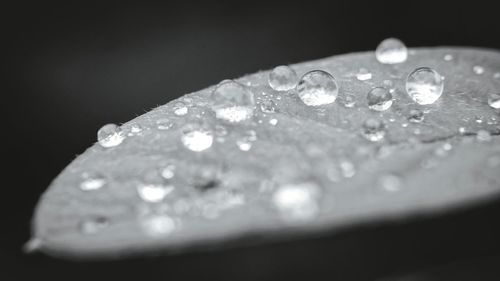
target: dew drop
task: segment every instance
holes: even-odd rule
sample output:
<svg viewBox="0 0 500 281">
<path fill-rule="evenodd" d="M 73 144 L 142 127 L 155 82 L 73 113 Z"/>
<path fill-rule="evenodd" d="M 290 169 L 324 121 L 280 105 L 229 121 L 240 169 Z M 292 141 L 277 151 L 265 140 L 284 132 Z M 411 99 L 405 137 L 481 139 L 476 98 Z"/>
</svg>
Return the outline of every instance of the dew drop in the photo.
<svg viewBox="0 0 500 281">
<path fill-rule="evenodd" d="M 445 62 L 446 61 L 450 61 L 453 60 L 453 55 L 449 54 L 446 54 L 444 57 Z"/>
<path fill-rule="evenodd" d="M 270 119 L 269 122 L 270 125 L 275 126 L 278 124 L 278 119 L 272 118 L 274 119 Z"/>
<path fill-rule="evenodd" d="M 476 137 L 477 141 L 482 142 L 488 142 L 492 140 L 492 137 L 490 132 L 485 130 L 479 130 L 477 133 Z"/>
<path fill-rule="evenodd" d="M 121 144 L 125 138 L 125 137 L 120 127 L 114 124 L 108 124 L 101 127 L 98 131 L 97 135 L 98 143 L 103 147 L 108 148 L 117 146 Z"/>
<path fill-rule="evenodd" d="M 442 76 L 434 70 L 428 67 L 421 67 L 416 69 L 407 77 L 406 84 L 406 90 L 409 96 L 417 103 L 422 105 L 431 104 L 439 99 L 443 92 L 444 84 Z"/>
<path fill-rule="evenodd" d="M 356 77 L 359 81 L 363 81 L 370 80 L 372 78 L 372 74 L 366 69 L 365 68 L 361 68 L 356 75 Z"/>
<path fill-rule="evenodd" d="M 175 175 L 176 166 L 173 164 L 167 164 L 161 171 L 161 176 L 165 179 L 172 179 Z"/>
<path fill-rule="evenodd" d="M 409 111 L 408 121 L 414 123 L 419 123 L 423 121 L 424 119 L 424 112 L 418 109 L 413 109 Z"/>
<path fill-rule="evenodd" d="M 482 66 L 476 65 L 477 66 L 473 66 L 473 72 L 478 75 L 480 75 L 484 73 L 484 68 Z"/>
<path fill-rule="evenodd" d="M 397 64 L 406 61 L 408 56 L 408 52 L 407 48 L 401 40 L 394 38 L 389 38 L 382 41 L 378 46 L 375 52 L 376 57 L 379 62 L 385 64 Z"/>
<path fill-rule="evenodd" d="M 140 198 L 145 201 L 147 202 L 154 203 L 160 202 L 170 193 L 174 190 L 174 187 L 170 185 L 152 184 L 142 184 L 142 183 L 137 186 L 137 192 Z"/>
<path fill-rule="evenodd" d="M 185 125 L 182 129 L 182 135 L 181 140 L 183 145 L 187 148 L 192 151 L 199 152 L 203 151 L 211 147 L 213 143 L 213 133 L 211 130 L 200 124 L 193 123 Z"/>
<path fill-rule="evenodd" d="M 500 94 L 494 93 L 490 94 L 489 93 L 488 100 L 488 105 L 491 107 L 495 109 L 500 109 Z"/>
<path fill-rule="evenodd" d="M 260 108 L 263 113 L 271 114 L 276 112 L 276 106 L 275 102 L 271 99 L 264 99 L 260 104 Z"/>
<path fill-rule="evenodd" d="M 392 192 L 396 192 L 400 190 L 401 184 L 401 179 L 397 176 L 392 174 L 388 174 L 379 178 L 379 183 L 381 188 L 385 191 Z"/>
<path fill-rule="evenodd" d="M 84 234 L 94 234 L 109 226 L 109 221 L 106 217 L 100 216 L 94 216 L 84 219 L 79 225 L 79 230 Z"/>
<path fill-rule="evenodd" d="M 174 125 L 174 123 L 169 119 L 165 118 L 161 118 L 157 120 L 156 119 L 156 123 L 157 129 L 162 130 L 167 130 L 171 129 Z"/>
<path fill-rule="evenodd" d="M 143 131 L 143 127 L 139 124 L 135 124 L 131 126 L 130 131 L 130 135 L 135 135 L 139 134 Z"/>
<path fill-rule="evenodd" d="M 288 66 L 281 65 L 283 66 L 278 66 L 273 69 L 269 74 L 268 81 L 270 87 L 277 91 L 287 91 L 292 89 L 296 86 L 298 81 L 298 77 L 296 73 L 293 69 Z"/>
<path fill-rule="evenodd" d="M 246 86 L 231 80 L 225 80 L 218 85 L 217 85 L 212 94 L 212 98 L 214 102 L 212 109 L 216 113 L 216 118 L 233 123 L 239 122 L 250 119 L 253 116 L 255 103 L 253 95 L 247 88 Z"/>
<path fill-rule="evenodd" d="M 362 126 L 361 132 L 363 137 L 364 137 L 368 140 L 375 142 L 375 141 L 379 141 L 383 139 L 386 133 L 386 128 L 385 124 L 381 121 L 376 119 L 371 118 L 366 120 L 365 120 Z"/>
<path fill-rule="evenodd" d="M 373 110 L 378 111 L 383 111 L 389 109 L 392 105 L 393 104 L 392 95 L 388 90 L 382 87 L 376 87 L 372 89 L 371 89 L 367 95 L 367 97 L 368 107 Z"/>
<path fill-rule="evenodd" d="M 307 183 L 292 184 L 284 185 L 278 188 L 274 193 L 272 197 L 272 201 L 274 205 L 280 212 L 283 218 L 290 221 L 301 221 L 308 220 L 316 216 L 319 210 L 318 203 L 319 188 L 315 184 L 306 182 Z"/>
<path fill-rule="evenodd" d="M 338 86 L 337 82 L 333 76 L 327 72 L 320 70 L 313 70 L 304 74 L 297 85 L 297 90 L 299 98 L 308 106 L 319 106 L 334 103 L 338 95 Z"/>
<path fill-rule="evenodd" d="M 355 95 L 351 94 L 347 94 L 344 96 L 344 100 L 343 103 L 345 107 L 350 108 L 354 107 L 356 103 L 356 99 Z"/>
<path fill-rule="evenodd" d="M 353 163 L 349 161 L 345 160 L 344 160 L 339 163 L 340 168 L 341 172 L 344 178 L 349 178 L 353 177 L 356 173 L 356 169 Z"/>
<path fill-rule="evenodd" d="M 238 147 L 241 151 L 249 151 L 251 149 L 252 145 L 252 143 L 247 140 L 238 140 L 236 143 Z"/>
<path fill-rule="evenodd" d="M 83 179 L 79 186 L 82 191 L 91 191 L 100 189 L 106 185 L 107 181 L 106 177 L 99 173 L 95 172 L 84 172 L 82 175 L 82 179 Z"/>
<path fill-rule="evenodd" d="M 163 237 L 170 234 L 176 230 L 176 224 L 174 220 L 168 216 L 164 215 L 152 215 L 141 219 L 141 226 L 144 232 L 148 235 L 154 237 Z"/>
<path fill-rule="evenodd" d="M 183 116 L 187 114 L 188 112 L 189 111 L 187 106 L 182 102 L 178 102 L 174 104 L 173 109 L 175 115 L 179 116 Z"/>
</svg>

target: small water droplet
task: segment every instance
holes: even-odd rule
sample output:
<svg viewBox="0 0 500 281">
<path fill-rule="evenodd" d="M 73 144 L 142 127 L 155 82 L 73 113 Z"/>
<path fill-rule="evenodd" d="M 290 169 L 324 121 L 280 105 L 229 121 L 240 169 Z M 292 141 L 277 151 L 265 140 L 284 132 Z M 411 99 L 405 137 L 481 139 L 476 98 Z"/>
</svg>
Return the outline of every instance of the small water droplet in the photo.
<svg viewBox="0 0 500 281">
<path fill-rule="evenodd" d="M 162 170 L 161 171 L 161 176 L 165 179 L 172 179 L 175 175 L 176 166 L 173 164 L 169 164 L 165 166 L 164 166 Z"/>
<path fill-rule="evenodd" d="M 135 135 L 140 134 L 143 130 L 143 126 L 142 126 L 139 124 L 133 124 L 130 129 L 130 131 L 129 135 Z"/>
<path fill-rule="evenodd" d="M 500 72 L 495 72 L 497 73 L 494 73 L 493 77 L 496 79 L 500 79 Z"/>
<path fill-rule="evenodd" d="M 171 129 L 174 125 L 174 123 L 169 119 L 165 118 L 161 118 L 157 120 L 156 119 L 156 123 L 157 129 L 162 130 L 167 130 Z"/>
<path fill-rule="evenodd" d="M 476 65 L 477 66 L 473 66 L 473 72 L 478 75 L 480 75 L 484 73 L 484 68 L 482 66 Z"/>
<path fill-rule="evenodd" d="M 308 220 L 316 216 L 319 211 L 318 201 L 319 193 L 319 189 L 315 184 L 306 182 L 307 183 L 289 184 L 281 186 L 275 191 L 272 197 L 272 201 L 275 206 L 280 212 L 283 218 L 290 221 L 301 221 Z"/>
<path fill-rule="evenodd" d="M 388 90 L 382 87 L 377 87 L 373 88 L 368 92 L 367 97 L 368 107 L 373 110 L 378 111 L 383 111 L 389 109 L 392 105 L 393 104 L 392 95 Z"/>
<path fill-rule="evenodd" d="M 363 137 L 364 137 L 368 140 L 373 141 L 379 141 L 383 139 L 386 133 L 386 128 L 385 124 L 381 121 L 377 119 L 370 118 L 366 120 L 365 120 L 362 126 L 361 132 Z"/>
<path fill-rule="evenodd" d="M 345 94 L 343 103 L 345 107 L 350 108 L 354 107 L 356 103 L 356 99 L 355 95 L 351 94 Z"/>
<path fill-rule="evenodd" d="M 166 236 L 170 234 L 176 230 L 176 224 L 174 220 L 168 216 L 164 215 L 153 215 L 141 219 L 141 226 L 144 232 L 150 236 L 155 237 L 162 237 Z"/>
<path fill-rule="evenodd" d="M 185 125 L 182 129 L 182 135 L 181 140 L 183 145 L 187 148 L 192 151 L 199 152 L 203 151 L 211 147 L 213 143 L 213 133 L 210 129 L 205 126 L 195 123 Z"/>
<path fill-rule="evenodd" d="M 271 99 L 264 99 L 260 104 L 260 108 L 263 113 L 271 114 L 276 112 L 276 106 L 275 102 Z"/>
<path fill-rule="evenodd" d="M 98 143 L 103 147 L 108 148 L 117 146 L 121 144 L 125 138 L 125 137 L 120 127 L 114 124 L 108 124 L 101 127 L 98 131 L 97 135 Z"/>
<path fill-rule="evenodd" d="M 376 57 L 379 62 L 385 64 L 397 64 L 406 61 L 408 56 L 408 52 L 407 48 L 401 40 L 394 38 L 389 38 L 382 41 L 378 46 L 375 52 Z"/>
<path fill-rule="evenodd" d="M 106 217 L 100 216 L 94 216 L 87 218 L 80 222 L 79 227 L 80 232 L 84 233 L 85 234 L 94 234 L 109 226 L 109 221 Z"/>
<path fill-rule="evenodd" d="M 238 147 L 241 151 L 249 151 L 251 149 L 252 145 L 252 143 L 247 140 L 238 140 L 236 143 Z"/>
<path fill-rule="evenodd" d="M 450 61 L 453 60 L 453 55 L 449 54 L 446 54 L 444 57 L 445 62 L 446 61 Z"/>
<path fill-rule="evenodd" d="M 488 95 L 488 105 L 493 108 L 496 109 L 500 109 L 500 94 L 494 93 L 492 93 Z"/>
<path fill-rule="evenodd" d="M 345 160 L 344 160 L 340 162 L 339 166 L 342 174 L 345 178 L 349 178 L 353 177 L 356 173 L 356 170 L 354 165 L 352 162 Z"/>
<path fill-rule="evenodd" d="M 287 91 L 292 89 L 296 86 L 298 81 L 298 77 L 296 73 L 293 69 L 288 66 L 281 65 L 283 66 L 278 66 L 273 69 L 269 74 L 268 81 L 270 87 L 277 91 Z"/>
<path fill-rule="evenodd" d="M 217 118 L 226 121 L 234 123 L 241 122 L 249 119 L 253 116 L 255 103 L 253 95 L 247 88 L 246 86 L 231 80 L 225 80 L 218 85 L 217 85 L 212 94 L 212 98 L 214 102 L 212 109 L 215 113 Z"/>
<path fill-rule="evenodd" d="M 462 135 L 466 133 L 466 128 L 464 127 L 459 127 L 459 129 L 458 130 L 461 135 L 462 133 Z"/>
<path fill-rule="evenodd" d="M 278 124 L 278 119 L 272 118 L 274 119 L 270 119 L 269 122 L 270 125 L 275 126 Z"/>
<path fill-rule="evenodd" d="M 382 189 L 389 192 L 396 192 L 400 190 L 401 186 L 401 180 L 397 175 L 391 174 L 387 174 L 379 178 L 379 184 Z"/>
<path fill-rule="evenodd" d="M 477 141 L 482 142 L 488 142 L 492 140 L 492 137 L 490 132 L 485 130 L 479 130 L 477 133 L 476 137 Z"/>
<path fill-rule="evenodd" d="M 422 105 L 431 104 L 438 100 L 443 93 L 444 83 L 441 75 L 434 70 L 428 67 L 421 67 L 416 69 L 407 77 L 406 84 L 406 90 L 409 96 L 417 103 Z"/>
<path fill-rule="evenodd" d="M 479 116 L 475 116 L 475 122 L 479 124 L 483 123 L 483 117 Z"/>
<path fill-rule="evenodd" d="M 154 203 L 160 202 L 169 194 L 174 190 L 174 187 L 170 185 L 152 184 L 146 184 L 142 183 L 137 186 L 137 192 L 140 198 L 145 201 L 147 202 Z"/>
<path fill-rule="evenodd" d="M 319 106 L 334 103 L 338 95 L 338 85 L 336 79 L 332 75 L 327 72 L 320 70 L 313 70 L 304 74 L 297 85 L 297 90 L 299 98 L 308 106 Z"/>
<path fill-rule="evenodd" d="M 179 116 L 183 116 L 187 114 L 189 110 L 187 106 L 182 102 L 178 102 L 174 104 L 173 109 L 175 115 Z"/>
<path fill-rule="evenodd" d="M 101 174 L 97 172 L 84 172 L 82 175 L 82 181 L 79 186 L 81 190 L 86 191 L 91 191 L 100 189 L 106 185 L 107 181 L 106 177 Z"/>
<path fill-rule="evenodd" d="M 366 69 L 365 68 L 361 68 L 356 75 L 356 78 L 361 81 L 371 80 L 370 79 L 372 78 L 372 74 Z"/>
<path fill-rule="evenodd" d="M 423 111 L 422 111 L 418 109 L 413 109 L 409 111 L 408 121 L 414 123 L 419 123 L 423 121 L 424 119 L 424 115 Z"/>
</svg>

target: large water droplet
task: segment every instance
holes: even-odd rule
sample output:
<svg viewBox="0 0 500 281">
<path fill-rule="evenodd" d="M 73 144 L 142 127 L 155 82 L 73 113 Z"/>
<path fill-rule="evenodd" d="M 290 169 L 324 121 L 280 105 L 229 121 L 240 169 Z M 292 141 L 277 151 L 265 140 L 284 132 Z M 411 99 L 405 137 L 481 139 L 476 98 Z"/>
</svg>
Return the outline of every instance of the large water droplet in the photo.
<svg viewBox="0 0 500 281">
<path fill-rule="evenodd" d="M 120 145 L 123 141 L 125 137 L 120 127 L 114 124 L 108 124 L 101 127 L 98 131 L 97 135 L 98 143 L 103 147 L 108 148 Z"/>
<path fill-rule="evenodd" d="M 137 190 L 139 197 L 143 200 L 147 202 L 155 203 L 160 202 L 170 193 L 174 190 L 174 187 L 170 185 L 154 184 L 144 184 L 142 183 L 137 186 Z"/>
<path fill-rule="evenodd" d="M 212 94 L 212 98 L 214 102 L 212 108 L 215 113 L 217 118 L 230 122 L 240 122 L 248 119 L 253 116 L 255 104 L 253 94 L 243 85 L 231 80 L 225 80 L 218 85 L 217 85 Z"/>
<path fill-rule="evenodd" d="M 308 220 L 314 217 L 319 212 L 318 201 L 319 189 L 315 184 L 306 182 L 306 183 L 284 185 L 278 188 L 273 195 L 272 200 L 273 203 L 280 212 L 283 218 L 287 220 L 298 221 Z"/>
<path fill-rule="evenodd" d="M 392 105 L 393 102 L 392 98 L 392 94 L 386 89 L 382 87 L 376 87 L 372 89 L 371 89 L 367 96 L 368 107 L 373 110 L 379 111 L 383 111 L 389 109 Z"/>
<path fill-rule="evenodd" d="M 213 143 L 213 133 L 210 129 L 205 126 L 195 123 L 185 125 L 182 129 L 182 135 L 181 140 L 184 146 L 190 150 L 198 152 L 205 150 L 211 147 Z"/>
<path fill-rule="evenodd" d="M 297 86 L 297 90 L 299 98 L 308 106 L 319 106 L 329 104 L 335 102 L 338 95 L 338 85 L 335 79 L 332 75 L 327 72 L 320 70 L 313 70 L 303 75 L 299 82 Z"/>
<path fill-rule="evenodd" d="M 416 69 L 407 77 L 406 84 L 406 90 L 408 94 L 413 100 L 419 104 L 423 105 L 430 104 L 434 103 L 442 95 L 444 86 L 444 82 L 442 76 L 434 70 L 428 67 L 421 67 Z"/>
<path fill-rule="evenodd" d="M 298 77 L 296 73 L 293 69 L 288 66 L 277 66 L 269 73 L 268 82 L 271 87 L 272 88 L 277 91 L 287 91 L 292 89 L 296 86 L 298 81 Z"/>
<path fill-rule="evenodd" d="M 394 64 L 401 63 L 406 61 L 408 55 L 408 51 L 406 47 L 403 42 L 398 39 L 394 38 L 389 38 L 382 41 L 378 46 L 375 52 L 376 57 L 379 62 L 385 64 Z"/>
<path fill-rule="evenodd" d="M 363 124 L 362 123 L 362 128 L 361 130 L 362 136 L 371 141 L 379 141 L 383 139 L 386 133 L 386 128 L 385 124 L 381 121 L 376 119 L 371 118 L 366 120 L 365 120 Z"/>
<path fill-rule="evenodd" d="M 84 191 L 90 191 L 97 190 L 101 188 L 106 185 L 107 181 L 106 177 L 101 174 L 97 172 L 84 172 L 82 175 L 82 180 L 83 180 L 80 184 L 80 189 Z"/>
<path fill-rule="evenodd" d="M 500 109 L 500 94 L 494 93 L 490 94 L 489 94 L 488 98 L 488 102 L 489 106 L 496 109 Z"/>
</svg>

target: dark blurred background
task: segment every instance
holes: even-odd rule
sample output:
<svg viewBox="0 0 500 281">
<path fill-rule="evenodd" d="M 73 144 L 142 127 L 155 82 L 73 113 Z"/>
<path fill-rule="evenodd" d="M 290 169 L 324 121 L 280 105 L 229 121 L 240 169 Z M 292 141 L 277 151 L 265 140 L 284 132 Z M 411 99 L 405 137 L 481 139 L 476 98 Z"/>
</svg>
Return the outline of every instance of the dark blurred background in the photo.
<svg viewBox="0 0 500 281">
<path fill-rule="evenodd" d="M 7 118 L 7 127 L 2 129 L 4 174 L 2 204 L 2 222 L 0 238 L 0 280 L 32 280 L 39 278 L 50 280 L 130 280 L 181 280 L 185 279 L 238 280 L 500 280 L 500 215 L 499 200 L 450 213 L 403 223 L 387 223 L 349 229 L 332 236 L 213 252 L 112 262 L 69 262 L 38 255 L 26 256 L 20 250 L 29 237 L 31 215 L 40 195 L 63 168 L 95 141 L 97 129 L 105 123 L 121 123 L 182 95 L 228 79 L 283 64 L 293 63 L 350 52 L 372 50 L 386 37 L 398 37 L 409 46 L 463 45 L 500 49 L 500 24 L 497 8 L 476 2 L 398 1 L 371 1 L 285 2 L 279 3 L 248 1 L 220 3 L 208 1 L 203 4 L 186 1 L 165 1 L 156 3 L 115 1 L 84 1 L 36 2 L 16 1 L 2 4 L 2 65 L 5 80 L 1 88 L 3 116 Z"/>
</svg>

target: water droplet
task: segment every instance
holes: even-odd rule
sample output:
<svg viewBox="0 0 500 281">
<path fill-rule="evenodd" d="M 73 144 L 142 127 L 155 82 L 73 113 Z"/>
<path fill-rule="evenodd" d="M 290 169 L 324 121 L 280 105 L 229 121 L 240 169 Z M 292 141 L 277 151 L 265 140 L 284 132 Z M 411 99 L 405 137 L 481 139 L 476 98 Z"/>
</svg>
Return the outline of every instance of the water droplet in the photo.
<svg viewBox="0 0 500 281">
<path fill-rule="evenodd" d="M 446 61 L 450 61 L 453 60 L 453 55 L 449 54 L 446 54 L 444 57 L 445 62 Z"/>
<path fill-rule="evenodd" d="M 408 55 L 408 51 L 406 47 L 403 42 L 398 39 L 394 38 L 389 38 L 382 41 L 378 46 L 375 52 L 376 57 L 379 62 L 385 64 L 397 64 L 406 61 Z"/>
<path fill-rule="evenodd" d="M 293 69 L 288 66 L 277 66 L 269 73 L 268 82 L 271 87 L 272 88 L 277 91 L 287 91 L 293 89 L 297 85 L 298 77 L 296 73 Z"/>
<path fill-rule="evenodd" d="M 266 113 L 271 114 L 276 112 L 276 106 L 275 102 L 271 99 L 264 99 L 260 104 L 260 108 L 263 113 Z"/>
<path fill-rule="evenodd" d="M 345 107 L 350 108 L 354 107 L 356 103 L 356 99 L 355 95 L 351 94 L 345 94 L 344 98 L 344 102 L 343 103 Z"/>
<path fill-rule="evenodd" d="M 335 102 L 338 95 L 338 85 L 335 79 L 332 75 L 327 72 L 320 70 L 313 70 L 303 75 L 299 82 L 297 86 L 298 96 L 306 105 L 311 106 L 319 106 L 329 104 Z"/>
<path fill-rule="evenodd" d="M 361 68 L 356 75 L 356 78 L 361 81 L 370 80 L 372 78 L 372 74 L 366 69 L 365 68 Z"/>
<path fill-rule="evenodd" d="M 409 113 L 408 120 L 409 122 L 418 123 L 422 122 L 424 119 L 424 115 L 423 111 L 422 111 L 418 109 L 411 109 Z"/>
<path fill-rule="evenodd" d="M 147 202 L 154 203 L 160 202 L 170 193 L 174 190 L 174 187 L 170 185 L 152 184 L 142 184 L 142 183 L 137 186 L 137 190 L 139 197 L 143 200 Z"/>
<path fill-rule="evenodd" d="M 482 66 L 476 65 L 477 66 L 473 66 L 473 72 L 478 75 L 480 75 L 484 73 L 484 68 Z"/>
<path fill-rule="evenodd" d="M 391 192 L 396 192 L 400 190 L 401 184 L 401 179 L 397 176 L 392 174 L 388 174 L 379 178 L 379 183 L 381 188 L 386 191 Z"/>
<path fill-rule="evenodd" d="M 459 129 L 458 130 L 460 134 L 465 134 L 466 132 L 466 128 L 464 127 L 459 127 Z"/>
<path fill-rule="evenodd" d="M 483 117 L 479 116 L 475 116 L 475 122 L 479 124 L 483 123 Z"/>
<path fill-rule="evenodd" d="M 156 125 L 159 130 L 167 130 L 171 129 L 174 125 L 174 123 L 170 120 L 166 118 L 161 118 L 156 121 Z"/>
<path fill-rule="evenodd" d="M 318 202 L 319 189 L 314 183 L 305 183 L 284 185 L 278 188 L 274 193 L 272 197 L 272 201 L 275 206 L 280 212 L 282 216 L 285 220 L 296 221 L 301 221 L 308 220 L 316 216 L 319 211 Z"/>
<path fill-rule="evenodd" d="M 187 114 L 188 112 L 189 111 L 187 106 L 182 102 L 178 102 L 173 105 L 174 114 L 178 116 L 183 116 Z"/>
<path fill-rule="evenodd" d="M 383 139 L 386 133 L 386 129 L 385 124 L 381 121 L 376 119 L 370 118 L 365 121 L 362 125 L 362 129 L 361 130 L 362 136 L 371 141 L 379 141 Z"/>
<path fill-rule="evenodd" d="M 173 164 L 167 164 L 161 171 L 161 176 L 165 179 L 172 179 L 175 175 L 176 166 Z"/>
<path fill-rule="evenodd" d="M 350 178 L 354 176 L 356 174 L 356 170 L 354 164 L 351 162 L 346 160 L 342 160 L 339 165 L 342 175 L 346 178 Z"/>
<path fill-rule="evenodd" d="M 125 137 L 120 127 L 114 124 L 108 124 L 101 127 L 98 131 L 97 135 L 98 143 L 103 147 L 108 148 L 117 146 L 121 144 L 125 138 Z"/>
<path fill-rule="evenodd" d="M 482 142 L 488 142 L 492 140 L 492 137 L 490 132 L 485 130 L 479 130 L 477 133 L 476 137 L 477 141 Z"/>
<path fill-rule="evenodd" d="M 255 131 L 251 130 L 249 131 L 247 131 L 245 136 L 239 140 L 236 141 L 236 143 L 239 149 L 243 151 L 248 151 L 252 148 L 253 144 L 253 142 L 257 140 L 257 136 Z"/>
<path fill-rule="evenodd" d="M 500 109 L 500 94 L 494 93 L 490 94 L 489 93 L 488 100 L 488 105 L 491 107 L 495 109 Z"/>
<path fill-rule="evenodd" d="M 175 221 L 171 218 L 165 215 L 152 215 L 141 219 L 141 226 L 144 232 L 150 236 L 157 237 L 163 237 L 172 233 L 176 229 L 176 225 Z"/>
<path fill-rule="evenodd" d="M 212 98 L 214 102 L 212 109 L 215 113 L 217 118 L 230 122 L 239 122 L 250 119 L 253 116 L 255 104 L 253 94 L 243 85 L 231 80 L 226 80 L 217 85 L 212 94 Z"/>
<path fill-rule="evenodd" d="M 406 84 L 406 90 L 409 96 L 417 103 L 422 105 L 431 104 L 438 100 L 442 94 L 444 86 L 444 83 L 441 75 L 434 70 L 430 68 L 426 67 L 421 67 L 416 69 L 407 77 Z"/>
<path fill-rule="evenodd" d="M 81 175 L 83 180 L 80 184 L 80 189 L 84 191 L 90 191 L 97 190 L 101 188 L 106 185 L 107 181 L 106 177 L 99 173 L 95 172 L 85 172 Z"/>
<path fill-rule="evenodd" d="M 211 147 L 213 143 L 213 132 L 204 126 L 200 124 L 193 123 L 185 125 L 182 129 L 182 135 L 181 140 L 184 146 L 190 150 L 198 152 L 205 150 Z"/>
<path fill-rule="evenodd" d="M 497 73 L 494 73 L 493 77 L 496 79 L 500 79 L 500 72 L 495 72 Z"/>
<path fill-rule="evenodd" d="M 379 111 L 383 111 L 389 109 L 392 105 L 393 104 L 392 95 L 388 90 L 382 87 L 376 87 L 372 89 L 371 89 L 367 95 L 367 97 L 368 107 L 373 110 Z"/>
<path fill-rule="evenodd" d="M 131 126 L 129 135 L 135 135 L 139 134 L 143 131 L 143 127 L 139 124 L 135 124 Z"/>
<path fill-rule="evenodd" d="M 79 225 L 79 229 L 81 233 L 88 234 L 94 234 L 109 226 L 109 221 L 106 217 L 100 216 L 93 216 L 83 220 Z"/>
<path fill-rule="evenodd" d="M 269 122 L 270 125 L 275 126 L 278 124 L 278 119 L 272 118 L 274 119 L 270 119 Z"/>
</svg>

